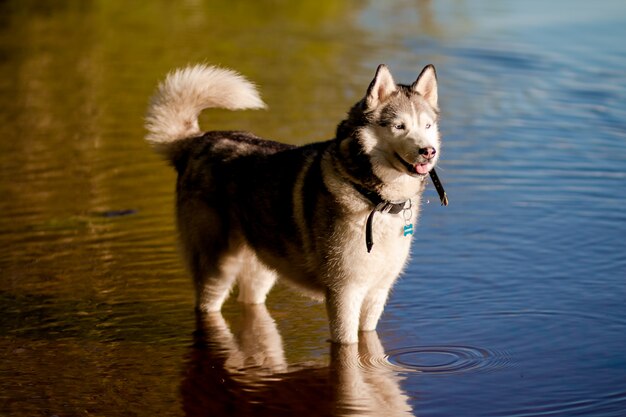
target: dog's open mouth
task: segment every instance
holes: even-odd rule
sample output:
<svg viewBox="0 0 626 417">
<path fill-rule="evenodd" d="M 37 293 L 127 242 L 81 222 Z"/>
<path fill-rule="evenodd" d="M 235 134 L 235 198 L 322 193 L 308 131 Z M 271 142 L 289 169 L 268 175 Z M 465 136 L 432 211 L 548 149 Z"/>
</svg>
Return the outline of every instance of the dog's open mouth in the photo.
<svg viewBox="0 0 626 417">
<path fill-rule="evenodd" d="M 414 168 L 416 173 L 421 175 L 425 175 L 429 173 L 430 168 L 430 164 L 428 163 L 418 163 L 420 164 L 416 164 L 412 167 Z"/>
<path fill-rule="evenodd" d="M 432 167 L 432 163 L 421 163 L 411 164 L 405 160 L 398 153 L 394 153 L 396 158 L 407 170 L 411 175 L 420 175 L 422 176 L 427 175 Z"/>
</svg>

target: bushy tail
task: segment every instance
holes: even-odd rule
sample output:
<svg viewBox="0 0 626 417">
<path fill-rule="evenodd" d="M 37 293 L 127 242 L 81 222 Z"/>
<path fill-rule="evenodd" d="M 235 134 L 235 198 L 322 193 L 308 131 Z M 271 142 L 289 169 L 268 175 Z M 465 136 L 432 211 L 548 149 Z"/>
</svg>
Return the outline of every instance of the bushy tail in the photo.
<svg viewBox="0 0 626 417">
<path fill-rule="evenodd" d="M 265 108 L 265 105 L 253 84 L 236 72 L 231 70 L 200 64 L 176 70 L 167 75 L 166 79 L 161 83 L 151 101 L 146 118 L 145 126 L 149 132 L 146 136 L 146 140 L 152 144 L 156 151 L 163 152 L 168 149 L 168 144 L 177 140 L 197 135 L 201 132 L 198 123 L 198 117 L 201 111 L 206 108 L 224 108 L 232 110 Z"/>
</svg>

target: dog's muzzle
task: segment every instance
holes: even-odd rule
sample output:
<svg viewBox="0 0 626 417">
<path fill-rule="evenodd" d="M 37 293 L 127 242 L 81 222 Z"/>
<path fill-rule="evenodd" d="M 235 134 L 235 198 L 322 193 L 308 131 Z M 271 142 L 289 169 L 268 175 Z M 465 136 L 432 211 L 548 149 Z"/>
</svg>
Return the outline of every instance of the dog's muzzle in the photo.
<svg viewBox="0 0 626 417">
<path fill-rule="evenodd" d="M 409 175 L 416 176 L 424 176 L 428 174 L 432 166 L 429 160 L 433 158 L 436 151 L 433 149 L 432 158 L 426 158 L 427 162 L 412 164 L 408 162 L 403 158 L 396 152 L 394 154 L 396 158 L 406 169 Z"/>
</svg>

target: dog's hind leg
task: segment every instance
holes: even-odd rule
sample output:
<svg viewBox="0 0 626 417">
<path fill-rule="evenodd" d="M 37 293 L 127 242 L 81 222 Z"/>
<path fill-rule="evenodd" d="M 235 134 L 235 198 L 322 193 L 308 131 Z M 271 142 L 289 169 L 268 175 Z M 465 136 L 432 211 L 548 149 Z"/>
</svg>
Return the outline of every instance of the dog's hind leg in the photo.
<svg viewBox="0 0 626 417">
<path fill-rule="evenodd" d="M 220 311 L 222 306 L 229 294 L 238 273 L 241 268 L 241 261 L 236 257 L 229 257 L 219 261 L 215 260 L 199 259 L 192 260 L 191 268 L 196 288 L 196 306 L 203 312 L 215 312 Z"/>
<path fill-rule="evenodd" d="M 239 292 L 238 301 L 247 304 L 261 304 L 265 302 L 267 294 L 273 286 L 276 280 L 276 273 L 272 271 L 259 261 L 256 255 L 250 249 L 245 249 L 240 256 L 242 257 L 242 266 L 237 279 Z"/>
<path fill-rule="evenodd" d="M 202 312 L 215 312 L 220 310 L 229 293 L 242 266 L 240 256 L 242 245 L 236 236 L 229 239 L 224 230 L 224 219 L 219 215 L 219 211 L 197 200 L 179 197 L 178 214 L 178 223 L 181 243 L 190 271 L 193 276 L 196 292 L 196 307 Z"/>
</svg>

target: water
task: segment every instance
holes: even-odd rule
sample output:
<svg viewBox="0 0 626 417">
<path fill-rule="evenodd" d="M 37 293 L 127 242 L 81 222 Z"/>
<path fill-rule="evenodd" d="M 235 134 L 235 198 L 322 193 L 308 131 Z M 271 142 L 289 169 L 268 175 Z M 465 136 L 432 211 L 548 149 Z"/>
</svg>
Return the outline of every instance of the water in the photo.
<svg viewBox="0 0 626 417">
<path fill-rule="evenodd" d="M 626 7 L 620 1 L 527 1 L 252 2 L 154 1 L 128 8 L 126 1 L 8 1 L 0 4 L 0 415 L 20 416 L 43 415 L 215 415 L 588 416 L 626 416 L 626 210 Z M 259 84 L 269 112 L 210 112 L 202 117 L 204 127 L 250 129 L 264 136 L 298 144 L 331 137 L 340 118 L 365 89 L 378 63 L 387 62 L 398 80 L 411 82 L 425 63 L 438 67 L 445 143 L 439 172 L 451 203 L 441 208 L 434 188 L 428 190 L 410 264 L 393 292 L 378 330 L 353 347 L 330 347 L 324 308 L 280 286 L 272 292 L 267 307 L 244 309 L 231 300 L 221 316 L 195 317 L 193 309 L 193 289 L 177 253 L 173 212 L 173 172 L 143 143 L 142 115 L 156 82 L 171 68 L 204 60 L 238 69 Z"/>
</svg>

